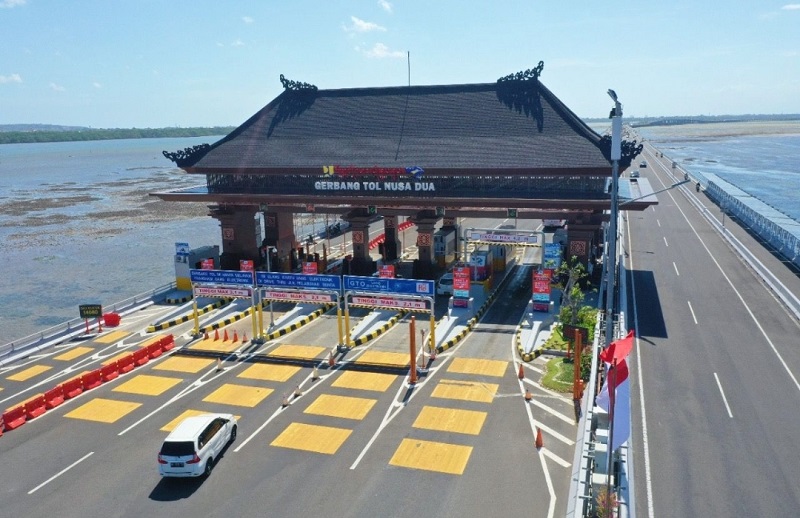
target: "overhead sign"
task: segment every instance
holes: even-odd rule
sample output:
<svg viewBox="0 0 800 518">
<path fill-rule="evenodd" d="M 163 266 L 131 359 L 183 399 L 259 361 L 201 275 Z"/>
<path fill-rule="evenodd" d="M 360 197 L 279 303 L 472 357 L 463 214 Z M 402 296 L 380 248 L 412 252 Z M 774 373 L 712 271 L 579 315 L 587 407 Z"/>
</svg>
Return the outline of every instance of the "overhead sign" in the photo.
<svg viewBox="0 0 800 518">
<path fill-rule="evenodd" d="M 343 276 L 345 290 L 365 292 L 390 293 L 405 294 L 427 296 L 433 296 L 435 287 L 434 281 L 429 280 L 396 279 L 353 276 Z"/>
<path fill-rule="evenodd" d="M 176 255 L 189 255 L 190 251 L 190 248 L 188 243 L 180 242 L 176 242 L 175 245 L 176 251 Z"/>
<path fill-rule="evenodd" d="M 468 240 L 498 243 L 519 243 L 534 244 L 538 243 L 538 235 L 503 234 L 499 233 L 492 233 L 470 232 Z"/>
<path fill-rule="evenodd" d="M 273 272 L 266 272 L 258 271 L 256 274 L 257 285 L 267 287 L 303 289 L 325 290 L 332 291 L 341 291 L 342 284 L 341 279 L 338 275 L 313 275 Z"/>
<path fill-rule="evenodd" d="M 426 301 L 422 300 L 398 299 L 400 298 L 385 297 L 353 296 L 351 299 L 351 304 L 368 306 L 387 307 L 401 309 L 405 309 L 428 310 Z"/>
<path fill-rule="evenodd" d="M 231 285 L 246 285 L 251 286 L 253 283 L 253 277 L 252 272 L 228 270 L 220 270 L 190 269 L 190 279 L 192 283 Z"/>
<path fill-rule="evenodd" d="M 86 304 L 82 305 L 79 305 L 79 310 L 80 318 L 88 319 L 93 318 L 100 318 L 102 315 L 102 306 L 99 304 Z"/>
<path fill-rule="evenodd" d="M 275 300 L 291 302 L 301 302 L 324 303 L 334 302 L 334 298 L 333 295 L 327 294 L 285 291 L 266 290 L 262 293 L 264 298 L 270 300 Z"/>
<path fill-rule="evenodd" d="M 193 290 L 194 297 L 221 297 L 244 298 L 250 298 L 252 294 L 251 290 L 247 288 L 217 287 L 195 286 Z"/>
</svg>

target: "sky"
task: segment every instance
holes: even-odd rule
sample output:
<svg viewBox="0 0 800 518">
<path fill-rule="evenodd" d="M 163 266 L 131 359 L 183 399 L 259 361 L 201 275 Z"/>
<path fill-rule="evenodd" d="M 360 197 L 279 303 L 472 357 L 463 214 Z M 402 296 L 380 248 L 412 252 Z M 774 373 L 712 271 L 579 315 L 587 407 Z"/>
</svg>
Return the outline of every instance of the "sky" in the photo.
<svg viewBox="0 0 800 518">
<path fill-rule="evenodd" d="M 540 80 L 580 118 L 607 118 L 612 104 L 606 90 L 615 89 L 626 117 L 800 113 L 800 3 L 766 0 L 711 1 L 707 0 L 638 1 L 456 0 L 0 0 L 0 124 L 50 124 L 114 128 L 238 126 L 282 92 L 279 76 L 327 89 L 408 85 L 417 85 L 487 83 L 545 62 Z"/>
</svg>

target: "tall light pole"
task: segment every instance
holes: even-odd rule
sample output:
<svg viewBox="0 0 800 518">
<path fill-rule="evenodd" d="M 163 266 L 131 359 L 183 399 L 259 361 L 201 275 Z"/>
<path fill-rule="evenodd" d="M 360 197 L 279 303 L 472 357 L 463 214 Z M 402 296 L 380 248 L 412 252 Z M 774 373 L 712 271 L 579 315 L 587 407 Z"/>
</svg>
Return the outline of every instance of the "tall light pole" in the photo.
<svg viewBox="0 0 800 518">
<path fill-rule="evenodd" d="M 613 341 L 615 288 L 617 263 L 617 224 L 619 208 L 618 200 L 619 162 L 621 155 L 622 106 L 613 90 L 609 89 L 608 94 L 615 104 L 610 116 L 612 120 L 612 136 L 610 157 L 612 161 L 611 208 L 607 239 L 607 263 L 606 306 L 605 316 L 606 322 L 605 345 L 608 346 Z"/>
</svg>

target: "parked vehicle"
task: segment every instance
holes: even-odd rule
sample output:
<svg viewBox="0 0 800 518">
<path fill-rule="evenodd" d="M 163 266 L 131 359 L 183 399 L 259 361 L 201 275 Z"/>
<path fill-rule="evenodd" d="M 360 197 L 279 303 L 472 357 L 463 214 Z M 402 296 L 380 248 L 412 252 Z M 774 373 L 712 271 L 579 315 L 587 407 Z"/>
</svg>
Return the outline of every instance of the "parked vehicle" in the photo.
<svg viewBox="0 0 800 518">
<path fill-rule="evenodd" d="M 209 414 L 187 417 L 177 425 L 164 441 L 158 455 L 159 471 L 163 477 L 195 477 L 203 475 L 208 476 L 211 472 L 215 462 L 225 447 L 237 437 L 237 418 L 231 414 Z"/>
<path fill-rule="evenodd" d="M 453 295 L 453 273 L 445 273 L 438 281 L 436 285 L 436 291 L 437 295 Z"/>
</svg>

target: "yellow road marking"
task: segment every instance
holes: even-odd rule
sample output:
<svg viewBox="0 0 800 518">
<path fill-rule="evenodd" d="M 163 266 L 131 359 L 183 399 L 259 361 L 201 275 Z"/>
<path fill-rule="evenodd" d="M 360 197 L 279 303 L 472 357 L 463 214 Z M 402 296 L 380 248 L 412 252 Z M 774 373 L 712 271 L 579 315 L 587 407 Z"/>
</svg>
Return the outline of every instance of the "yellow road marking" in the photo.
<svg viewBox="0 0 800 518">
<path fill-rule="evenodd" d="M 321 394 L 313 403 L 308 406 L 304 413 L 359 420 L 363 419 L 378 400 L 361 398 Z"/>
<path fill-rule="evenodd" d="M 253 364 L 236 377 L 247 379 L 254 379 L 268 381 L 274 381 L 283 382 L 289 379 L 302 368 L 289 365 L 257 364 Z"/>
<path fill-rule="evenodd" d="M 101 365 L 105 366 L 110 364 L 122 358 L 131 354 L 133 353 L 131 351 L 127 351 L 116 355 L 102 362 Z"/>
<path fill-rule="evenodd" d="M 324 347 L 314 346 L 284 344 L 269 352 L 268 356 L 279 357 L 303 358 L 310 359 L 316 358 L 318 355 L 326 350 Z"/>
<path fill-rule="evenodd" d="M 25 381 L 37 375 L 47 371 L 51 369 L 52 367 L 44 365 L 35 365 L 17 373 L 7 377 L 6 380 L 17 381 Z"/>
<path fill-rule="evenodd" d="M 433 390 L 431 396 L 439 398 L 490 403 L 494 400 L 495 395 L 499 389 L 499 385 L 495 384 L 464 381 L 446 379 L 442 379 Z"/>
<path fill-rule="evenodd" d="M 130 333 L 126 331 L 118 330 L 102 335 L 92 341 L 94 342 L 108 344 L 113 343 L 129 335 Z"/>
<path fill-rule="evenodd" d="M 349 429 L 337 428 L 324 426 L 310 425 L 299 423 L 292 423 L 270 444 L 273 446 L 308 451 L 327 454 L 333 454 L 337 451 L 353 431 Z"/>
<path fill-rule="evenodd" d="M 204 339 L 197 343 L 189 347 L 189 349 L 194 350 L 229 352 L 233 351 L 241 347 L 242 343 L 241 341 L 234 342 L 230 341 L 215 340 L 208 338 L 210 339 Z"/>
<path fill-rule="evenodd" d="M 191 373 L 196 373 L 214 363 L 214 359 L 196 358 L 173 356 L 155 366 L 153 370 L 161 370 Z"/>
<path fill-rule="evenodd" d="M 189 417 L 211 413 L 214 413 L 212 412 L 190 409 L 188 409 L 172 420 L 159 430 L 166 432 L 170 432 L 181 422 L 185 419 Z M 239 415 L 235 415 L 237 421 L 240 417 Z"/>
<path fill-rule="evenodd" d="M 108 423 L 113 423 L 139 407 L 141 403 L 96 398 L 77 408 L 66 414 L 65 417 Z"/>
<path fill-rule="evenodd" d="M 459 475 L 463 474 L 473 448 L 469 446 L 427 441 L 407 438 L 403 440 L 388 463 L 395 466 Z"/>
<path fill-rule="evenodd" d="M 352 389 L 385 392 L 397 378 L 397 375 L 377 373 L 349 371 L 345 371 L 333 382 L 332 386 L 336 387 Z"/>
<path fill-rule="evenodd" d="M 376 351 L 367 351 L 358 358 L 355 363 L 380 364 L 404 367 L 410 364 L 410 356 L 404 353 L 400 353 Z"/>
<path fill-rule="evenodd" d="M 140 374 L 113 389 L 114 392 L 119 392 L 146 395 L 156 396 L 161 394 L 184 380 L 177 378 L 173 378 Z"/>
<path fill-rule="evenodd" d="M 274 389 L 231 384 L 224 384 L 204 399 L 205 402 L 219 403 L 238 406 L 250 407 L 254 407 L 274 391 Z"/>
<path fill-rule="evenodd" d="M 474 435 L 478 435 L 484 423 L 487 416 L 486 412 L 455 409 L 429 406 L 424 406 L 412 426 L 418 428 Z"/>
<path fill-rule="evenodd" d="M 67 361 L 72 360 L 76 358 L 94 350 L 94 349 L 90 347 L 79 346 L 54 357 L 55 360 Z"/>
<path fill-rule="evenodd" d="M 507 369 L 508 361 L 493 360 L 476 358 L 454 358 L 447 370 L 448 372 L 470 374 L 484 375 L 498 377 L 502 377 Z"/>
</svg>

